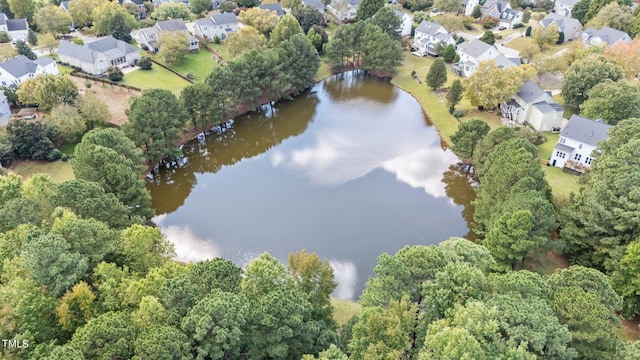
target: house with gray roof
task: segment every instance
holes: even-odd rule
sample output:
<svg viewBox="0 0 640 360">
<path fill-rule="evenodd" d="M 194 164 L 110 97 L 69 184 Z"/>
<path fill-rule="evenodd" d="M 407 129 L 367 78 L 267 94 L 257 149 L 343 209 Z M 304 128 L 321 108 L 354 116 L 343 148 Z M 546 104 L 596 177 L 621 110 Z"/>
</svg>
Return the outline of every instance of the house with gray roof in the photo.
<svg viewBox="0 0 640 360">
<path fill-rule="evenodd" d="M 140 58 L 140 50 L 137 48 L 123 41 L 108 36 L 84 45 L 78 45 L 72 42 L 61 40 L 58 51 L 59 58 L 61 62 L 80 69 L 88 74 L 97 75 L 101 75 L 105 73 L 110 66 L 125 67 L 130 66 L 134 66 Z"/>
<path fill-rule="evenodd" d="M 455 45 L 456 42 L 452 35 L 441 25 L 436 21 L 429 21 L 423 20 L 415 30 L 414 36 L 413 47 L 418 55 L 423 56 L 428 54 L 434 56 L 440 55 L 440 53 L 445 46 L 450 44 Z"/>
<path fill-rule="evenodd" d="M 551 131 L 561 126 L 563 119 L 563 114 L 564 110 L 551 95 L 550 93 L 545 91 L 532 81 L 526 80 L 519 92 L 510 100 L 500 104 L 500 109 L 503 117 L 517 124 L 529 123 L 536 131 Z"/>
<path fill-rule="evenodd" d="M 181 32 L 187 35 L 189 47 L 189 52 L 195 52 L 199 50 L 199 43 L 198 39 L 191 35 L 182 19 L 168 19 L 170 20 L 159 21 L 152 27 L 148 27 L 131 31 L 131 36 L 136 40 L 141 47 L 146 48 L 154 52 L 160 51 L 158 43 L 160 35 L 164 32 L 171 32 L 169 33 Z"/>
<path fill-rule="evenodd" d="M 555 3 L 554 7 L 555 13 L 561 16 L 570 17 L 571 17 L 571 13 L 573 8 L 575 5 L 579 0 L 556 0 Z"/>
<path fill-rule="evenodd" d="M 259 5 L 258 8 L 262 10 L 269 10 L 275 12 L 278 18 L 282 17 L 285 13 L 283 9 L 280 4 L 281 3 L 273 3 L 275 4 L 271 4 Z"/>
<path fill-rule="evenodd" d="M 460 61 L 453 67 L 461 76 L 468 77 L 472 75 L 476 70 L 481 61 L 493 60 L 500 69 L 521 65 L 519 59 L 510 59 L 501 54 L 494 45 L 490 45 L 478 39 L 475 39 L 471 41 L 458 44 L 456 51 L 460 58 Z"/>
<path fill-rule="evenodd" d="M 9 19 L 4 13 L 0 13 L 0 32 L 4 31 L 7 33 L 14 44 L 18 41 L 26 41 L 28 35 L 29 27 L 26 18 L 16 19 Z"/>
<path fill-rule="evenodd" d="M 323 15 L 325 15 L 325 6 L 322 0 L 302 0 L 302 4 L 305 5 L 309 5 L 313 7 L 317 10 Z"/>
<path fill-rule="evenodd" d="M 479 0 L 461 0 L 460 5 L 457 12 L 457 15 L 467 16 L 471 16 L 475 7 L 479 5 Z"/>
<path fill-rule="evenodd" d="M 582 41 L 586 44 L 592 46 L 602 46 L 613 45 L 618 42 L 621 41 L 627 44 L 631 42 L 631 37 L 626 33 L 606 26 L 601 29 L 597 29 L 589 27 L 582 32 L 581 37 Z"/>
<path fill-rule="evenodd" d="M 500 20 L 501 15 L 506 9 L 510 9 L 512 8 L 509 2 L 504 0 L 487 0 L 482 7 L 482 16 L 489 16 Z"/>
<path fill-rule="evenodd" d="M 538 22 L 536 26 L 541 26 L 544 28 L 552 24 L 556 24 L 558 31 L 564 33 L 564 40 L 573 40 L 577 37 L 575 36 L 582 31 L 582 25 L 579 20 L 570 17 L 564 16 L 554 13 L 550 13 Z"/>
<path fill-rule="evenodd" d="M 237 32 L 239 27 L 236 15 L 233 13 L 222 13 L 218 14 L 212 14 L 209 18 L 197 20 L 195 26 L 195 35 L 204 39 L 213 40 L 217 37 L 222 40 L 224 40 L 231 34 Z"/>
<path fill-rule="evenodd" d="M 516 24 L 522 24 L 523 12 L 519 10 L 515 9 L 507 8 L 500 14 L 499 23 L 499 29 L 513 29 Z"/>
<path fill-rule="evenodd" d="M 18 56 L 0 64 L 0 85 L 8 87 L 18 87 L 24 80 L 31 79 L 43 74 L 51 74 L 55 75 L 60 74 L 55 60 L 47 57 L 44 57 L 32 60 L 23 55 Z"/>
<path fill-rule="evenodd" d="M 573 114 L 561 132 L 558 142 L 553 151 L 549 161 L 549 165 L 561 168 L 567 168 L 582 173 L 589 168 L 593 160 L 597 155 L 597 147 L 599 142 L 608 139 L 608 132 L 611 126 L 599 120 L 593 120 Z"/>
<path fill-rule="evenodd" d="M 401 22 L 401 24 L 399 30 L 401 36 L 410 36 L 411 34 L 412 22 L 413 20 L 411 16 L 405 12 L 397 10 L 394 10 L 394 12 Z"/>
<path fill-rule="evenodd" d="M 346 22 L 352 21 L 356 18 L 356 13 L 360 3 L 360 0 L 332 0 L 330 4 L 326 7 L 339 21 Z"/>
</svg>

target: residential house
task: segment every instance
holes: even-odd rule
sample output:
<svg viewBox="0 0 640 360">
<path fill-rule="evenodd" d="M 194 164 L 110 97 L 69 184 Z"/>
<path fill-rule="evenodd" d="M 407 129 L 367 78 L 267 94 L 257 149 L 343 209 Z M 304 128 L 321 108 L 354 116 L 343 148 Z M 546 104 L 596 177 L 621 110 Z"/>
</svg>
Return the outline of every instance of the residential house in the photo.
<svg viewBox="0 0 640 360">
<path fill-rule="evenodd" d="M 606 26 L 601 29 L 597 29 L 589 27 L 582 32 L 581 37 L 582 40 L 585 44 L 593 46 L 603 46 L 612 45 L 620 41 L 627 43 L 627 44 L 631 42 L 631 37 L 626 33 Z"/>
<path fill-rule="evenodd" d="M 147 14 L 146 13 L 146 8 L 144 2 L 144 0 L 118 0 L 119 4 L 122 5 L 127 4 L 127 3 L 135 5 L 137 9 L 136 18 L 138 20 L 140 20 L 146 18 Z"/>
<path fill-rule="evenodd" d="M 189 6 L 190 5 L 189 0 L 152 0 L 152 1 L 154 8 L 166 3 L 183 3 L 187 6 Z"/>
<path fill-rule="evenodd" d="M 97 75 L 101 75 L 105 73 L 110 66 L 125 67 L 135 65 L 140 58 L 140 49 L 122 41 L 108 36 L 94 42 L 83 45 L 78 45 L 72 42 L 61 40 L 58 50 L 59 58 L 61 62 L 80 69 L 88 74 Z"/>
<path fill-rule="evenodd" d="M 494 60 L 497 66 L 502 69 L 505 68 L 520 65 L 520 59 L 515 59 L 507 58 L 499 52 L 497 48 L 482 41 L 477 39 L 468 42 L 464 42 L 458 45 L 456 51 L 460 58 L 460 60 L 454 67 L 461 76 L 469 77 L 475 72 L 480 62 L 490 60 Z"/>
<path fill-rule="evenodd" d="M 482 7 L 482 12 L 483 16 L 489 16 L 497 19 L 501 19 L 501 14 L 507 9 L 511 9 L 511 6 L 509 2 L 504 0 L 487 0 Z"/>
<path fill-rule="evenodd" d="M 8 100 L 4 92 L 5 91 L 0 90 L 0 126 L 6 126 L 9 118 L 11 117 L 11 112 Z"/>
<path fill-rule="evenodd" d="M 442 49 L 447 45 L 451 44 L 455 45 L 456 42 L 452 35 L 442 26 L 436 21 L 429 21 L 423 20 L 415 30 L 413 46 L 416 49 L 415 52 L 422 56 L 429 55 L 437 56 Z"/>
<path fill-rule="evenodd" d="M 500 29 L 513 29 L 515 25 L 522 24 L 523 12 L 519 10 L 509 8 L 502 11 L 499 20 L 499 25 L 498 25 Z"/>
<path fill-rule="evenodd" d="M 459 15 L 466 16 L 471 16 L 475 7 L 479 5 L 479 0 L 461 0 L 460 3 L 457 14 Z"/>
<path fill-rule="evenodd" d="M 561 126 L 563 119 L 563 114 L 564 110 L 550 94 L 528 79 L 524 83 L 520 91 L 509 101 L 500 104 L 500 109 L 503 117 L 518 124 L 528 123 L 537 131 L 551 131 Z"/>
<path fill-rule="evenodd" d="M 557 26 L 560 32 L 564 33 L 564 37 L 565 41 L 570 40 L 574 40 L 579 32 L 582 31 L 582 24 L 576 19 L 569 17 L 553 13 L 550 13 L 544 18 L 540 20 L 536 25 L 545 28 L 550 25 L 555 23 Z"/>
<path fill-rule="evenodd" d="M 581 173 L 588 169 L 597 153 L 596 149 L 599 142 L 608 139 L 608 132 L 611 126 L 599 120 L 594 121 L 574 114 L 560 133 L 559 140 L 553 151 L 549 161 L 549 165 L 561 168 L 568 168 Z"/>
<path fill-rule="evenodd" d="M 64 10 L 62 11 L 68 12 L 69 10 L 69 3 L 72 1 L 70 0 L 68 1 L 61 1 L 59 6 Z"/>
<path fill-rule="evenodd" d="M 6 32 L 9 36 L 14 44 L 18 41 L 26 41 L 28 35 L 29 27 L 27 21 L 28 20 L 24 18 L 18 19 L 9 19 L 4 13 L 0 13 L 0 32 Z"/>
<path fill-rule="evenodd" d="M 59 71 L 55 60 L 47 57 L 37 58 L 36 60 L 32 60 L 23 55 L 21 55 L 0 64 L 0 86 L 18 86 L 25 80 L 37 77 L 38 75 L 47 74 L 58 75 Z"/>
<path fill-rule="evenodd" d="M 556 14 L 561 16 L 570 17 L 571 17 L 571 13 L 573 8 L 575 5 L 579 0 L 556 0 L 555 2 L 554 9 Z"/>
<path fill-rule="evenodd" d="M 274 11 L 279 19 L 281 17 L 286 14 L 285 13 L 283 9 L 280 4 L 281 3 L 275 3 L 273 4 L 259 5 L 258 8 L 263 10 L 267 10 Z"/>
<path fill-rule="evenodd" d="M 198 39 L 191 35 L 182 19 L 171 19 L 169 20 L 159 21 L 152 27 L 144 28 L 132 31 L 131 36 L 141 45 L 152 51 L 157 52 L 159 49 L 158 41 L 161 33 L 166 31 L 171 33 L 182 32 L 186 34 L 188 38 L 190 52 L 197 51 L 199 50 L 199 43 Z"/>
<path fill-rule="evenodd" d="M 325 16 L 325 6 L 322 0 L 302 0 L 302 4 L 304 5 L 308 5 L 312 6 L 316 9 L 324 16 Z"/>
<path fill-rule="evenodd" d="M 352 21 L 355 19 L 357 10 L 361 0 L 332 0 L 330 4 L 326 7 L 339 21 L 346 22 Z"/>
<path fill-rule="evenodd" d="M 209 17 L 211 18 L 197 20 L 195 26 L 195 35 L 211 41 L 217 37 L 222 40 L 225 40 L 230 34 L 238 31 L 238 23 L 236 15 L 233 13 L 222 13 L 220 14 L 214 14 Z"/>
<path fill-rule="evenodd" d="M 401 23 L 399 30 L 401 36 L 409 36 L 411 35 L 412 23 L 412 17 L 408 14 L 404 12 L 398 10 L 394 10 L 394 12 L 399 19 L 400 19 Z"/>
</svg>

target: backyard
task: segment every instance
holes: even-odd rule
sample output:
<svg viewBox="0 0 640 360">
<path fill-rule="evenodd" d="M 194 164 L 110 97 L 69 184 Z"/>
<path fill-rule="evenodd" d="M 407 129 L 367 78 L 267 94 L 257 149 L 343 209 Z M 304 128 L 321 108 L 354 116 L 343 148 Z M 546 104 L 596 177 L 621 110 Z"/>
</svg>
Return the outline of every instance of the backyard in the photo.
<svg viewBox="0 0 640 360">
<path fill-rule="evenodd" d="M 184 56 L 182 60 L 175 64 L 170 65 L 166 63 L 158 56 L 154 56 L 154 60 L 155 60 L 169 67 L 175 71 L 187 77 L 189 73 L 193 76 L 193 81 L 203 81 L 211 72 L 214 67 L 220 66 L 216 60 L 213 54 L 206 50 L 202 49 L 196 53 L 190 53 Z"/>
<path fill-rule="evenodd" d="M 155 65 L 151 70 L 136 70 L 126 74 L 121 83 L 143 89 L 147 89 L 156 88 L 169 90 L 178 95 L 183 88 L 190 84 L 188 81 L 159 66 Z"/>
<path fill-rule="evenodd" d="M 545 165 L 550 158 L 553 150 L 557 143 L 560 135 L 556 133 L 544 133 L 547 140 L 546 142 L 538 146 L 539 154 L 542 164 L 542 168 L 545 173 L 546 179 L 552 189 L 553 194 L 557 197 L 564 198 L 568 198 L 571 192 L 578 193 L 581 186 L 578 182 L 581 177 L 564 172 L 561 168 Z"/>
</svg>

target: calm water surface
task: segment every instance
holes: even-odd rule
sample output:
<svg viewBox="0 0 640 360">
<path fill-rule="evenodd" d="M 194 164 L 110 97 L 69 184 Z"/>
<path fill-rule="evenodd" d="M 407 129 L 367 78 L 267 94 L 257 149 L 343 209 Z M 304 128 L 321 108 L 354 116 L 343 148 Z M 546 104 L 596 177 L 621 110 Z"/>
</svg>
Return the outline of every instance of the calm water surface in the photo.
<svg viewBox="0 0 640 360">
<path fill-rule="evenodd" d="M 293 101 L 284 102 L 260 112 L 236 118 L 232 129 L 220 135 L 210 134 L 184 146 L 185 158 L 176 166 L 156 172 L 148 184 L 157 214 L 155 221 L 175 245 L 180 260 L 197 260 L 219 256 L 230 259 L 243 266 L 265 251 L 285 262 L 289 253 L 303 249 L 329 259 L 334 268 L 339 286 L 334 295 L 341 298 L 357 298 L 373 271 L 378 255 L 384 252 L 394 253 L 405 245 L 436 244 L 449 237 L 467 235 L 472 211 L 469 203 L 475 196 L 464 171 L 457 166 L 458 158 L 449 150 L 443 149 L 440 138 L 413 97 L 386 82 L 373 80 L 354 72 L 327 79 Z"/>
</svg>

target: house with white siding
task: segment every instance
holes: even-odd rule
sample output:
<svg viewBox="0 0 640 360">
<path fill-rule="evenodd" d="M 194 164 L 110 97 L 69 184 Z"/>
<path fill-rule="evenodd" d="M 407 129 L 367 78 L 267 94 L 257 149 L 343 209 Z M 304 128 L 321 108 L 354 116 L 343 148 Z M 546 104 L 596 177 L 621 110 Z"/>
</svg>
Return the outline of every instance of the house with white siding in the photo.
<svg viewBox="0 0 640 360">
<path fill-rule="evenodd" d="M 436 21 L 429 21 L 423 20 L 415 30 L 414 36 L 413 47 L 416 53 L 422 56 L 429 55 L 435 56 L 440 55 L 440 53 L 445 46 L 451 44 L 455 45 L 456 42 L 452 35 L 441 25 Z"/>
<path fill-rule="evenodd" d="M 14 44 L 18 41 L 26 41 L 28 34 L 29 28 L 28 23 L 26 18 L 14 19 L 9 19 L 4 13 L 0 13 L 0 32 L 6 32 Z"/>
<path fill-rule="evenodd" d="M 131 32 L 132 37 L 142 46 L 143 45 L 148 49 L 154 52 L 159 51 L 158 41 L 161 33 L 166 31 L 172 33 L 181 32 L 187 35 L 189 52 L 197 52 L 199 49 L 199 40 L 189 33 L 185 23 L 182 19 L 168 19 L 170 20 L 158 21 L 153 27 L 149 27 L 135 30 Z"/>
<path fill-rule="evenodd" d="M 237 32 L 239 27 L 236 15 L 233 13 L 223 13 L 219 14 L 212 14 L 209 18 L 197 20 L 195 26 L 195 35 L 204 39 L 213 40 L 217 37 L 222 40 L 224 40 L 231 34 Z"/>
<path fill-rule="evenodd" d="M 356 13 L 360 3 L 360 0 L 332 0 L 330 4 L 326 7 L 339 21 L 346 22 L 352 21 L 356 18 Z"/>
<path fill-rule="evenodd" d="M 404 12 L 398 10 L 394 10 L 394 12 L 399 19 L 400 19 L 401 23 L 399 30 L 401 36 L 409 36 L 411 35 L 412 23 L 412 17 L 408 14 Z"/>
<path fill-rule="evenodd" d="M 494 60 L 497 66 L 502 69 L 520 65 L 520 59 L 507 58 L 499 52 L 497 48 L 493 45 L 490 45 L 478 39 L 473 39 L 475 40 L 458 44 L 456 51 L 460 58 L 460 61 L 453 67 L 461 76 L 468 77 L 472 75 L 476 70 L 480 62 L 490 60 Z"/>
<path fill-rule="evenodd" d="M 563 168 L 567 168 L 582 173 L 586 171 L 590 166 L 593 160 L 597 155 L 597 147 L 599 142 L 608 139 L 608 132 L 611 126 L 599 120 L 593 120 L 573 114 L 560 133 L 558 142 L 553 151 L 550 159 L 548 165 Z"/>
<path fill-rule="evenodd" d="M 43 57 L 32 60 L 23 55 L 20 55 L 16 57 L 0 64 L 0 86 L 12 87 L 18 87 L 24 80 L 31 79 L 43 74 L 51 74 L 55 75 L 60 74 L 55 60 L 47 57 Z"/>
<path fill-rule="evenodd" d="M 87 73 L 93 75 L 101 75 L 105 73 L 110 66 L 124 67 L 133 66 L 140 60 L 140 49 L 120 40 L 108 36 L 84 45 L 80 45 L 61 39 L 58 51 L 60 62 L 78 68 Z"/>
<path fill-rule="evenodd" d="M 479 0 L 461 0 L 460 2 L 460 6 L 458 10 L 457 14 L 463 16 L 471 16 L 475 7 L 479 5 Z"/>
</svg>

